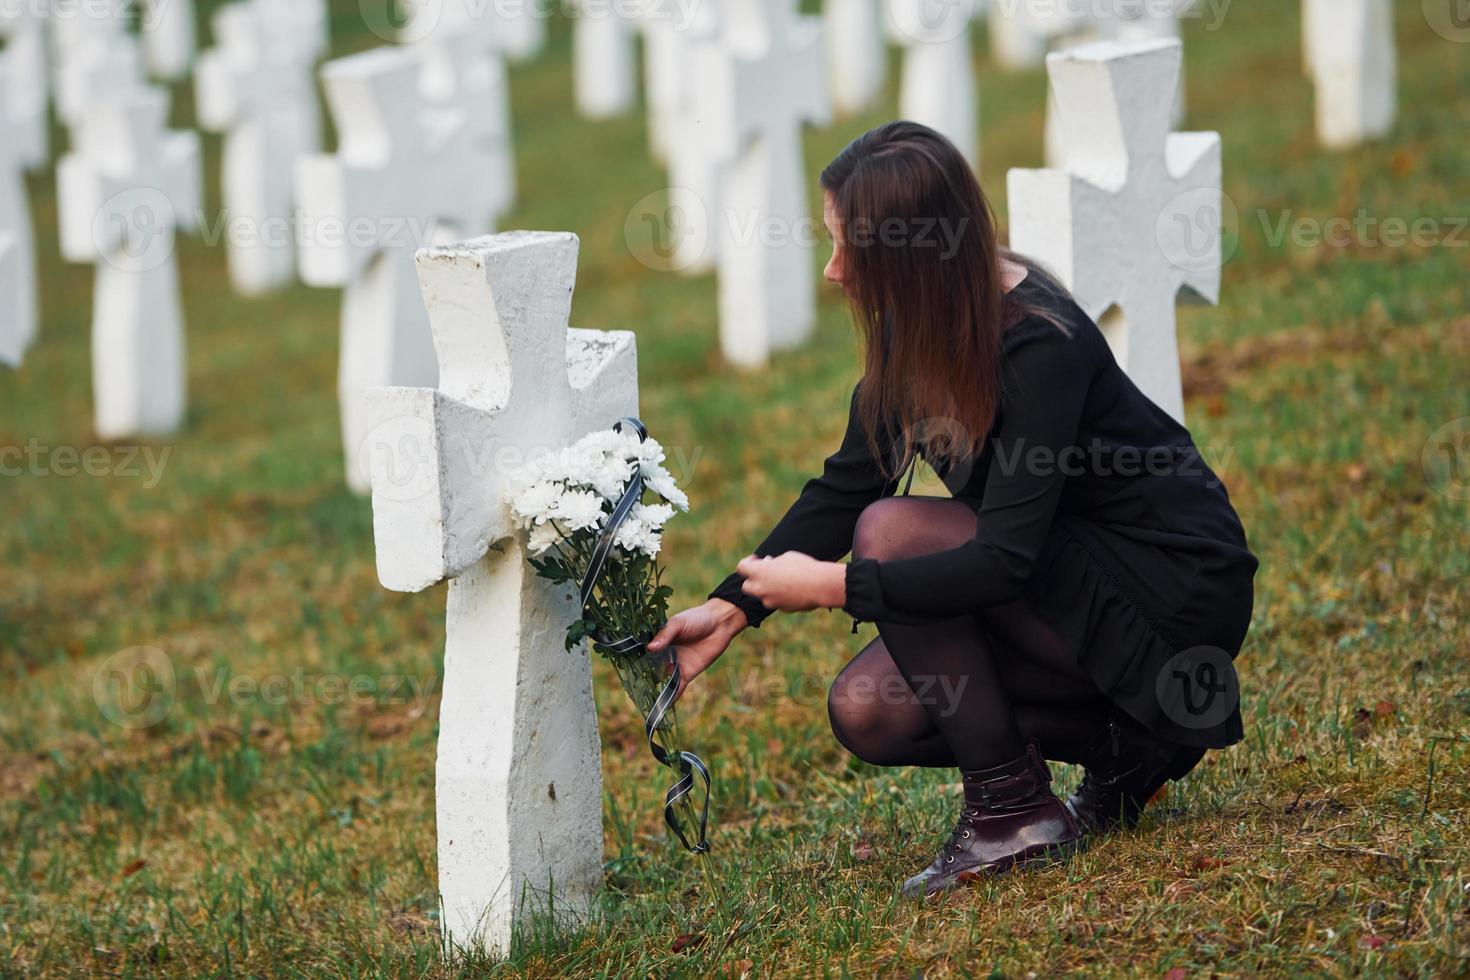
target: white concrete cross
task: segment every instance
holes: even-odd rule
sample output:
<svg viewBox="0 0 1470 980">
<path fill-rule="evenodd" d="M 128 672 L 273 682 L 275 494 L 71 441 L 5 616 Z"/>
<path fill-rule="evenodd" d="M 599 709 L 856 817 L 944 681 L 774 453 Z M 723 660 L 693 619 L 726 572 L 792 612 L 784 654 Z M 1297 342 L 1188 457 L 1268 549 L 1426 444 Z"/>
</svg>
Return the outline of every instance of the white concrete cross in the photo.
<svg viewBox="0 0 1470 980">
<path fill-rule="evenodd" d="M 717 226 L 723 154 L 707 137 L 707 121 L 701 115 L 699 90 L 704 81 L 703 57 L 708 45 L 720 35 L 721 5 L 717 0 L 705 0 L 690 7 L 688 22 L 674 20 L 674 3 L 649 4 L 640 23 L 645 41 L 645 84 L 650 142 L 653 155 L 668 168 L 669 182 L 664 223 L 669 235 L 668 267 L 687 275 L 703 274 L 715 268 L 719 239 Z"/>
<path fill-rule="evenodd" d="M 1394 126 L 1397 110 L 1397 65 L 1392 6 L 1388 0 L 1303 0 L 1304 53 L 1306 65 L 1316 84 L 1316 127 L 1319 141 L 1328 148 L 1343 149 L 1387 134 Z"/>
<path fill-rule="evenodd" d="M 1175 304 L 1182 297 L 1209 303 L 1218 302 L 1221 268 L 1221 142 L 1217 133 L 1170 133 L 1169 115 L 1183 56 L 1179 41 L 1155 41 L 1130 44 L 1100 43 L 1048 56 L 1047 64 L 1066 139 L 1067 170 L 1011 170 L 1008 181 L 1011 247 L 1051 267 L 1102 329 L 1115 356 L 1141 390 L 1176 419 L 1184 419 L 1177 344 Z"/>
<path fill-rule="evenodd" d="M 978 110 L 978 85 L 970 43 L 970 27 L 973 7 L 965 2 L 935 3 L 931 0 L 889 0 L 892 39 L 904 48 L 900 87 L 899 116 L 929 126 L 952 141 L 975 170 L 979 165 Z"/>
<path fill-rule="evenodd" d="M 545 47 L 548 6 L 531 1 L 517 2 L 510 0 L 396 0 L 404 20 L 398 39 L 406 44 L 426 40 L 445 40 L 456 35 L 472 35 L 493 46 L 498 53 L 513 61 L 524 61 L 538 55 Z"/>
<path fill-rule="evenodd" d="M 92 341 L 96 433 L 104 439 L 173 433 L 182 424 L 186 401 L 184 331 L 175 254 L 175 229 L 193 229 L 202 204 L 200 144 L 197 132 L 167 130 L 168 96 L 162 89 L 150 88 L 95 104 L 78 130 L 77 148 L 60 162 L 58 173 L 62 253 L 68 260 L 96 263 Z"/>
<path fill-rule="evenodd" d="M 139 25 L 148 70 L 154 77 L 165 80 L 179 80 L 189 73 L 196 51 L 196 18 L 193 0 L 144 0 Z"/>
<path fill-rule="evenodd" d="M 122 99 L 143 91 L 148 87 L 138 40 L 129 34 L 113 35 L 100 32 L 94 35 L 77 39 L 68 46 L 58 68 L 56 91 L 57 114 L 66 125 L 73 128 L 80 126 L 91 108 L 101 102 Z"/>
<path fill-rule="evenodd" d="M 505 96 L 498 60 L 479 51 L 471 37 L 378 49 L 329 62 L 321 71 L 328 104 L 340 136 L 337 155 L 304 157 L 297 165 L 299 271 L 307 285 L 343 287 L 339 384 L 347 483 L 354 492 L 367 493 L 370 483 L 360 451 L 367 433 L 365 391 L 370 387 L 394 384 L 433 385 L 438 374 L 428 322 L 418 295 L 412 255 L 418 246 L 488 231 L 508 205 L 505 175 L 496 172 L 503 159 L 504 134 L 496 131 L 492 104 Z"/>
<path fill-rule="evenodd" d="M 21 364 L 26 344 L 19 340 L 23 327 L 11 319 L 13 313 L 8 309 L 0 309 L 0 366 L 18 368 Z M 18 270 L 14 261 L 17 251 L 15 235 L 0 227 L 0 295 L 10 295 L 17 287 Z"/>
<path fill-rule="evenodd" d="M 48 9 L 33 0 L 0 0 L 0 37 L 4 42 L 0 57 L 0 71 L 6 94 L 0 101 L 0 127 L 11 146 L 12 155 L 25 169 L 34 170 L 46 164 L 50 159 L 48 107 L 49 86 L 44 11 Z"/>
<path fill-rule="evenodd" d="M 1070 31 L 1055 38 L 1053 44 L 1055 50 L 1065 50 L 1100 41 L 1131 42 L 1164 39 L 1179 39 L 1181 35 L 1179 17 L 1189 5 L 1190 0 L 1115 0 L 1112 4 L 1090 11 L 1088 16 L 1074 23 Z M 1062 157 L 1064 143 L 1054 101 L 1049 99 L 1045 121 L 1044 154 L 1046 166 L 1052 168 L 1065 168 L 1066 162 Z M 1185 93 L 1184 74 L 1182 71 L 1171 117 L 1171 124 L 1177 128 L 1183 121 L 1185 113 Z"/>
<path fill-rule="evenodd" d="M 520 464 L 638 411 L 635 337 L 632 332 L 568 329 L 579 240 L 567 233 L 513 232 L 419 251 L 418 268 L 440 362 L 440 388 L 382 388 L 370 393 L 373 515 L 379 579 L 389 589 L 415 593 L 449 580 L 445 656 L 436 774 L 439 885 L 446 938 L 455 946 L 505 950 L 520 916 L 551 904 L 573 916 L 585 910 L 602 877 L 601 785 L 598 731 L 587 653 L 563 650 L 564 628 L 579 614 L 573 589 L 553 586 L 535 573 L 503 499 L 508 475 Z"/>
<path fill-rule="evenodd" d="M 749 367 L 764 366 L 771 351 L 797 346 L 808 337 L 815 323 L 815 272 L 808 237 L 815 238 L 816 224 L 809 210 L 801 141 L 802 123 L 826 123 L 830 117 L 820 20 L 796 15 L 794 0 L 728 0 L 720 40 L 700 46 L 702 77 L 695 92 L 707 138 L 717 158 L 731 161 L 722 169 L 717 220 L 719 275 L 718 293 L 720 346 L 725 357 L 734 364 Z"/>
<path fill-rule="evenodd" d="M 235 289 L 246 296 L 260 294 L 292 282 L 296 273 L 293 222 L 295 160 L 320 149 L 320 123 L 314 73 L 315 61 L 326 48 L 325 7 L 322 0 L 247 0 L 220 7 L 212 23 L 218 46 L 201 55 L 195 77 L 198 114 L 204 128 L 225 133 L 221 188 L 229 226 L 239 230 L 227 237 L 229 274 Z"/>
<path fill-rule="evenodd" d="M 38 322 L 33 232 L 21 160 L 14 156 L 7 135 L 12 123 L 0 120 L 0 362 L 16 368 L 36 336 Z M 0 105 L 5 101 L 11 81 L 0 71 Z"/>
<path fill-rule="evenodd" d="M 824 0 L 822 9 L 826 38 L 828 76 L 834 113 L 839 116 L 851 116 L 866 110 L 882 95 L 887 75 L 887 59 L 880 22 L 879 0 Z"/>
<path fill-rule="evenodd" d="M 633 109 L 637 94 L 637 71 L 635 53 L 635 26 L 621 11 L 621 0 L 573 0 L 577 15 L 574 21 L 572 42 L 575 105 L 582 116 L 591 119 L 606 119 L 624 115 Z"/>
</svg>

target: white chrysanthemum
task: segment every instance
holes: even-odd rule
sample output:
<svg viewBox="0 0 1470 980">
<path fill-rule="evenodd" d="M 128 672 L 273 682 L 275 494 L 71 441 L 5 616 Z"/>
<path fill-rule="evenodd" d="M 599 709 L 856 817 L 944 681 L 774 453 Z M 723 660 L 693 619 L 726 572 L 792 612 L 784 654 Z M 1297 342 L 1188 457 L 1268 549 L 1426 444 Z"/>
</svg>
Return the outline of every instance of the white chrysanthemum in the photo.
<svg viewBox="0 0 1470 980">
<path fill-rule="evenodd" d="M 636 449 L 636 457 L 648 467 L 662 462 L 665 458 L 665 453 L 662 446 L 657 440 L 650 437 L 638 445 Z"/>
<path fill-rule="evenodd" d="M 590 484 L 597 493 L 606 499 L 615 502 L 620 498 L 633 472 L 634 463 L 617 456 L 606 456 L 599 468 L 592 475 Z"/>
<path fill-rule="evenodd" d="M 689 508 L 689 503 L 686 495 L 678 486 L 669 472 L 662 466 L 645 466 L 644 471 L 644 479 L 647 487 L 674 506 L 686 512 Z"/>
<path fill-rule="evenodd" d="M 663 503 L 649 505 L 639 504 L 633 511 L 641 523 L 655 530 L 660 529 L 674 515 L 674 509 L 671 505 Z"/>
<path fill-rule="evenodd" d="M 581 490 L 569 490 L 559 499 L 554 517 L 563 523 L 567 529 L 573 531 L 597 527 L 602 521 L 604 515 L 601 497 L 589 491 Z"/>
<path fill-rule="evenodd" d="M 522 489 L 512 499 L 512 510 L 518 526 L 522 528 L 542 525 L 553 516 L 557 509 L 565 489 L 559 484 L 543 480 L 539 480 Z"/>
<path fill-rule="evenodd" d="M 614 543 L 628 553 L 642 553 L 651 556 L 658 554 L 661 542 L 658 530 L 639 519 L 631 512 L 629 518 L 620 524 L 614 535 Z"/>
<path fill-rule="evenodd" d="M 529 536 L 528 549 L 532 555 L 539 555 L 560 541 L 562 537 L 561 533 L 554 523 L 548 521 L 533 528 Z"/>
</svg>

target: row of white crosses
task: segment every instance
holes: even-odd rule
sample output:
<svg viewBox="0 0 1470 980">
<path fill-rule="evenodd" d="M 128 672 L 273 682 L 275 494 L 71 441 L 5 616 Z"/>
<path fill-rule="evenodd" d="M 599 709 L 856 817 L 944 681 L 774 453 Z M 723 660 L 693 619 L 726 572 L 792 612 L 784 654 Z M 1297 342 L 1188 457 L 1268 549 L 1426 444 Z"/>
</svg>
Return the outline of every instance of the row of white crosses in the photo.
<svg viewBox="0 0 1470 980">
<path fill-rule="evenodd" d="M 427 321 L 418 293 L 412 257 L 418 246 L 489 232 L 513 201 L 515 189 L 505 68 L 483 20 L 445 17 L 412 44 L 383 47 L 327 63 L 320 72 L 328 104 L 340 136 L 336 155 L 307 157 L 297 162 L 299 273 L 308 285 L 343 288 L 338 382 L 347 483 L 354 492 L 367 493 L 370 485 L 362 451 L 367 432 L 365 392 L 372 386 L 434 384 L 438 374 Z"/>
</svg>

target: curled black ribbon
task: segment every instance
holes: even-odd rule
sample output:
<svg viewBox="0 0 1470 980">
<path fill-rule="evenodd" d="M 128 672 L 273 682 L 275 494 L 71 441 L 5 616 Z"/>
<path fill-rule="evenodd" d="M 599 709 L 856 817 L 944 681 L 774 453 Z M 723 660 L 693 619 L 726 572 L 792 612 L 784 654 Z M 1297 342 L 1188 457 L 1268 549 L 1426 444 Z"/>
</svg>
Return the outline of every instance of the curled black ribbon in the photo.
<svg viewBox="0 0 1470 980">
<path fill-rule="evenodd" d="M 711 778 L 707 765 L 696 755 L 687 751 L 672 752 L 658 741 L 658 731 L 673 704 L 682 677 L 671 645 L 651 663 L 663 661 L 671 668 L 669 676 L 644 722 L 645 731 L 650 750 L 657 762 L 678 772 L 680 778 L 666 791 L 664 813 L 665 821 L 689 852 L 704 853 L 711 849 L 706 835 L 711 786 Z M 594 548 L 588 570 L 580 584 L 580 603 L 584 612 L 611 548 L 616 531 L 642 496 L 644 481 L 640 463 L 635 469 L 630 482 L 616 505 Z M 675 805 L 694 791 L 696 771 L 704 781 L 704 794 L 696 842 L 691 845 L 674 813 Z M 643 649 L 650 638 L 633 635 L 612 639 L 593 630 L 591 637 L 609 655 L 624 656 Z M 625 423 L 631 426 L 641 442 L 647 439 L 647 429 L 637 417 L 626 416 L 613 425 L 614 430 L 621 431 Z M 655 658 L 650 652 L 645 658 Z"/>
</svg>

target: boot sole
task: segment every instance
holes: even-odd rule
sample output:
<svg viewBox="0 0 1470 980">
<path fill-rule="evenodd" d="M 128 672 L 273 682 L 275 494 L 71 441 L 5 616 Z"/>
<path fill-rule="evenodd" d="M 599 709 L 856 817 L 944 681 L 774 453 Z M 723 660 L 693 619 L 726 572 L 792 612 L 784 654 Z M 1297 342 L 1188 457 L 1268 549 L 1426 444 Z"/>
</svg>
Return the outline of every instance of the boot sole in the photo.
<svg viewBox="0 0 1470 980">
<path fill-rule="evenodd" d="M 964 871 L 947 880 L 944 886 L 935 890 L 908 896 L 914 898 L 920 898 L 926 901 L 942 897 L 960 888 L 995 879 L 1016 870 L 1037 870 L 1062 863 L 1087 849 L 1090 842 L 1085 835 L 1069 843 L 1050 846 L 1041 853 L 1000 864 L 989 865 Z"/>
</svg>

